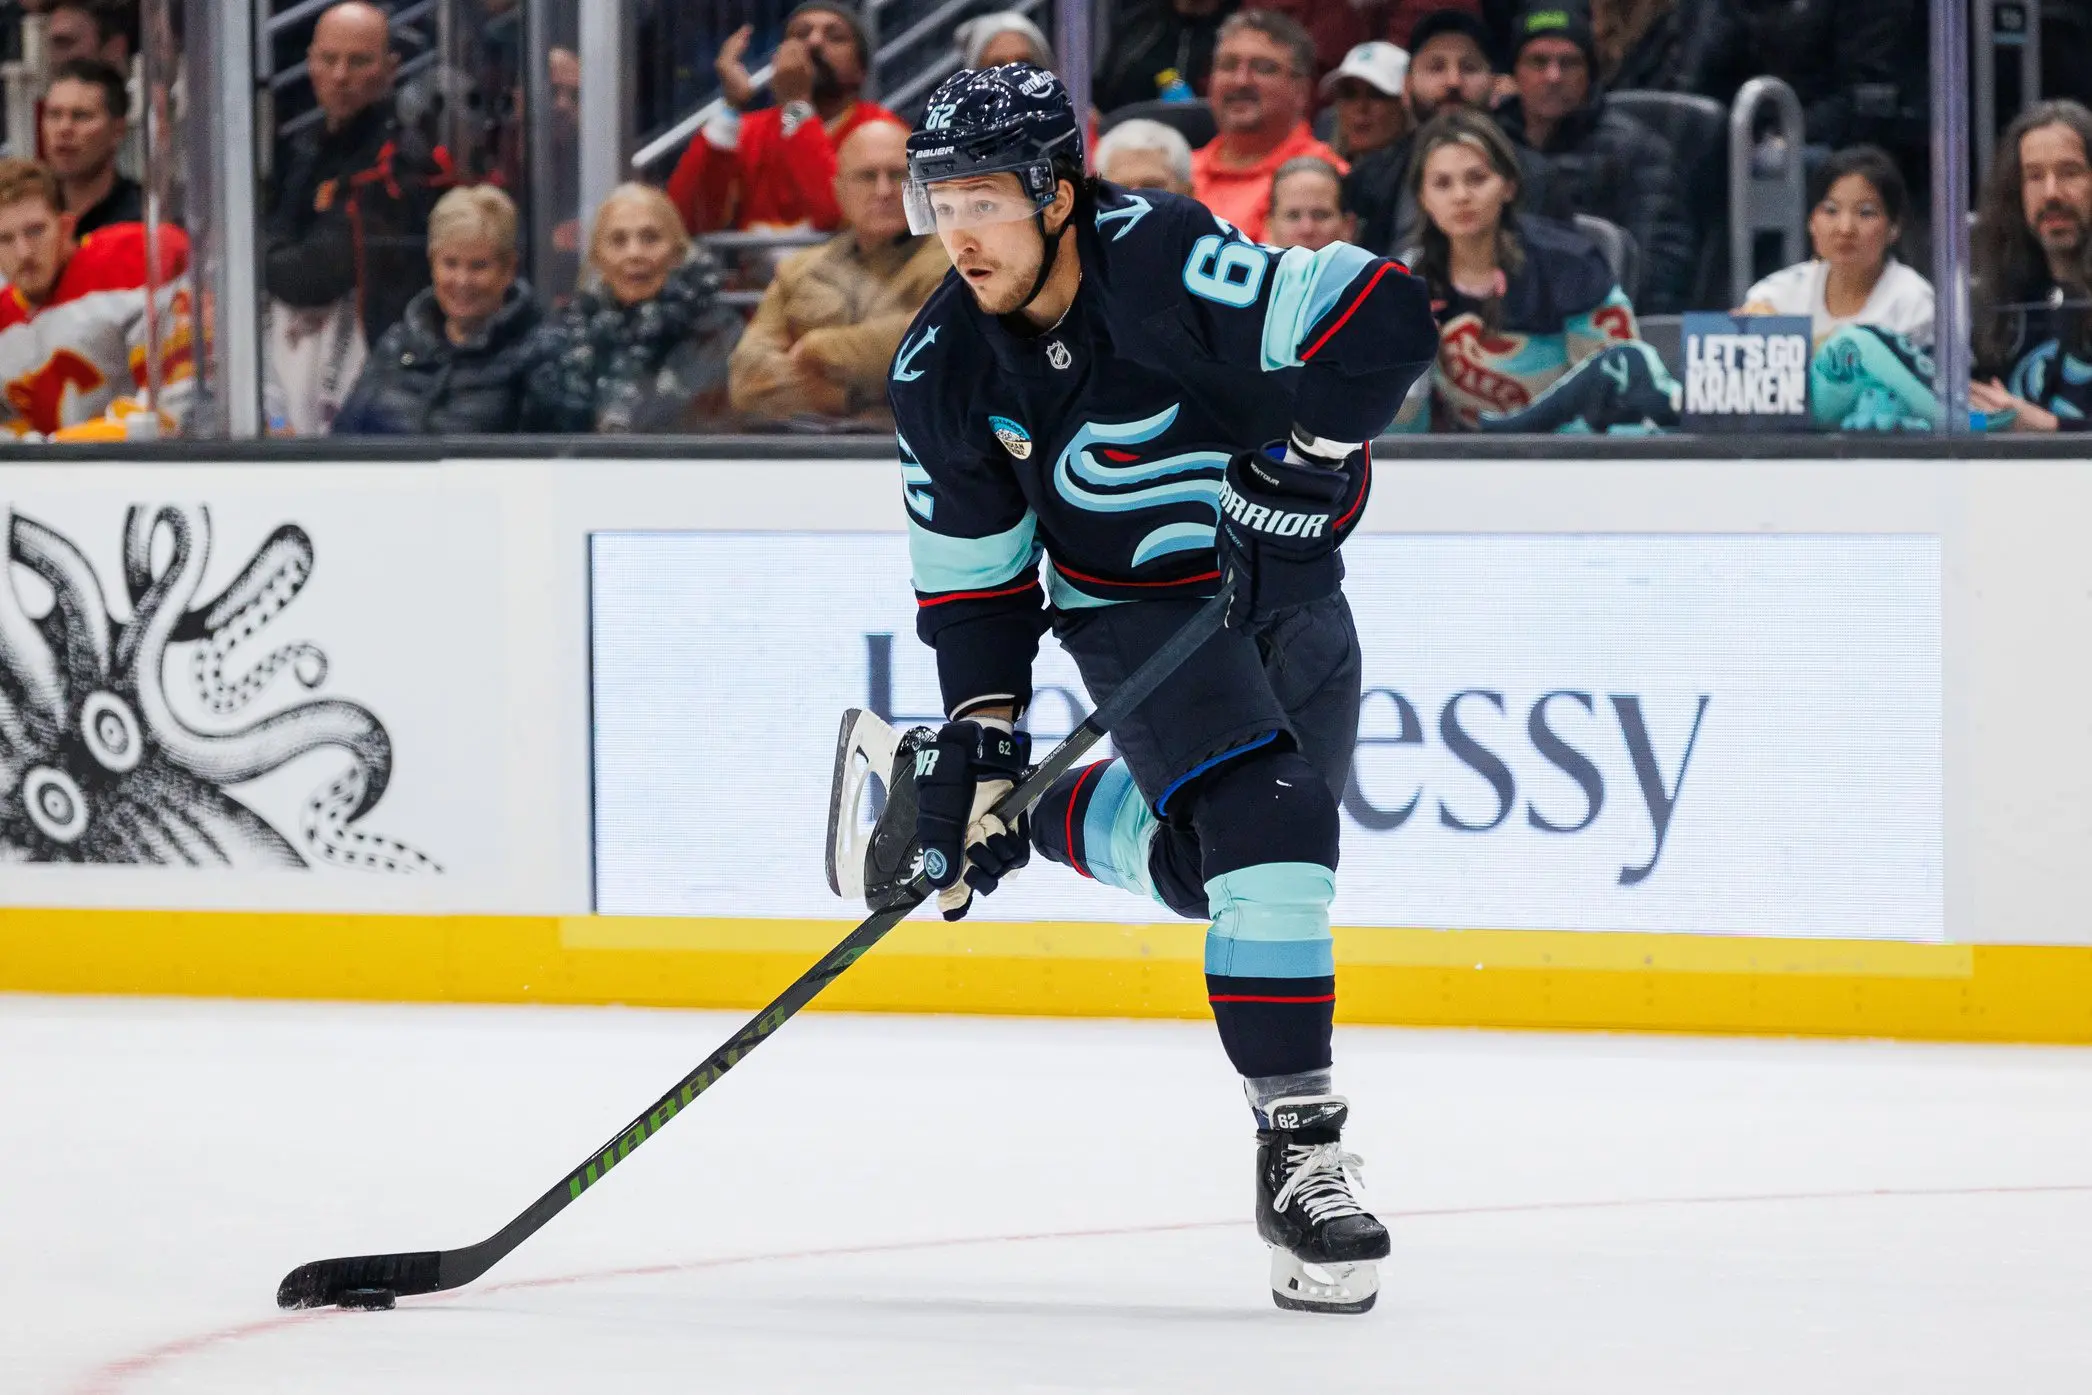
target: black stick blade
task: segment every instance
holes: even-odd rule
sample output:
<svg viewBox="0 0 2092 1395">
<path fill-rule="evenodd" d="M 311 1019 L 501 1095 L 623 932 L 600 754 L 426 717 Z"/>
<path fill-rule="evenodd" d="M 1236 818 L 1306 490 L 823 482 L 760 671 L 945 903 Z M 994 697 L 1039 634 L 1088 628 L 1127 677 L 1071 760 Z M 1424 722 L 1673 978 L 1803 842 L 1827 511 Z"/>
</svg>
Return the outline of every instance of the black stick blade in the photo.
<svg viewBox="0 0 2092 1395">
<path fill-rule="evenodd" d="M 308 1263 L 291 1271 L 280 1283 L 276 1301 L 282 1310 L 337 1306 L 346 1292 L 359 1289 L 388 1289 L 399 1296 L 432 1293 L 444 1287 L 439 1278 L 440 1251 L 327 1259 Z"/>
</svg>

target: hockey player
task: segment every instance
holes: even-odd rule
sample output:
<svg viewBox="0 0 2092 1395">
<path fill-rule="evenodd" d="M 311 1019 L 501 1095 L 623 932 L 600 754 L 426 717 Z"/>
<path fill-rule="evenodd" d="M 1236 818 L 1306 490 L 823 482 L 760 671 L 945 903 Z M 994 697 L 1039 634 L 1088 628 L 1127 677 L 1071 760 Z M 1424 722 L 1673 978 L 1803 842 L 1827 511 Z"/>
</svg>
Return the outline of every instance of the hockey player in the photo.
<svg viewBox="0 0 2092 1395">
<path fill-rule="evenodd" d="M 902 743 L 916 752 L 875 836 L 911 833 L 948 919 L 1040 851 L 1048 858 L 1211 923 L 1204 967 L 1223 1046 L 1242 1077 L 1258 1125 L 1257 1222 L 1273 1253 L 1273 1297 L 1281 1307 L 1362 1313 L 1373 1304 L 1388 1234 L 1351 1191 L 1359 1160 L 1340 1145 L 1348 1108 L 1330 1080 L 1334 981 L 1329 919 L 1338 855 L 1338 798 L 1349 769 L 1359 713 L 1360 659 L 1336 547 L 1359 520 L 1371 479 L 1367 449 L 1437 349 L 1427 293 L 1401 266 L 1338 242 L 1316 252 L 1260 247 L 1190 199 L 1085 178 L 1081 135 L 1065 90 L 1053 75 L 1022 63 L 955 74 L 937 90 L 909 144 L 911 226 L 940 235 L 955 267 L 917 316 L 890 369 L 922 639 L 934 646 L 947 724 Z M 1070 772 L 1015 829 L 983 815 L 1028 764 L 1023 716 L 1039 637 L 1050 622 L 1099 701 L 1168 639 L 1226 575 L 1236 579 L 1230 622 L 1112 734 L 1119 758 Z"/>
<path fill-rule="evenodd" d="M 0 428 L 31 440 L 84 433 L 99 439 L 105 426 L 139 410 L 134 396 L 146 387 L 147 229 L 139 223 L 110 224 L 81 241 L 74 240 L 71 216 L 61 210 L 56 179 L 46 168 L 26 160 L 0 159 L 0 271 L 9 283 L 0 300 Z M 162 383 L 161 412 L 170 412 L 187 399 L 191 359 L 186 295 L 175 282 L 187 268 L 187 241 L 178 227 L 160 227 L 159 341 Z"/>
</svg>

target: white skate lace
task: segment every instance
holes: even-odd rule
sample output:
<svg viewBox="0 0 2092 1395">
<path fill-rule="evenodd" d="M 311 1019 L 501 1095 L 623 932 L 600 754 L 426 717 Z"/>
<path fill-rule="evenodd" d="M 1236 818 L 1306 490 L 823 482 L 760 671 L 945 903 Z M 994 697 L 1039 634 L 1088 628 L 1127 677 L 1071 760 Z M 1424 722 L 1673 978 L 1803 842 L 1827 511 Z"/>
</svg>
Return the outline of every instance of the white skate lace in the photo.
<svg viewBox="0 0 2092 1395">
<path fill-rule="evenodd" d="M 1363 1166 L 1361 1157 L 1344 1151 L 1338 1142 L 1313 1145 L 1288 1145 L 1286 1162 L 1292 1170 L 1274 1198 L 1274 1209 L 1283 1211 L 1296 1196 L 1312 1222 L 1318 1223 L 1342 1217 L 1367 1214 L 1350 1192 L 1353 1184 L 1362 1184 Z"/>
</svg>

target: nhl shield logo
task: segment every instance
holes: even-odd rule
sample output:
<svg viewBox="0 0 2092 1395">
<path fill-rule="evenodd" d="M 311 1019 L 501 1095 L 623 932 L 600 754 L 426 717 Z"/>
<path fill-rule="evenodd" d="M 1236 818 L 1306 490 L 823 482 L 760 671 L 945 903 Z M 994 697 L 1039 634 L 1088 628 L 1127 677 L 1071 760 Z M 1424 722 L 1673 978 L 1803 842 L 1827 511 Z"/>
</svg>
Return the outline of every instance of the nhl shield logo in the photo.
<svg viewBox="0 0 2092 1395">
<path fill-rule="evenodd" d="M 990 425 L 997 439 L 1013 457 L 1020 460 L 1028 458 L 1032 450 L 1031 438 L 1022 426 L 1008 418 L 997 415 L 990 417 Z"/>
<path fill-rule="evenodd" d="M 1052 367 L 1057 370 L 1066 370 L 1072 362 L 1072 356 L 1065 343 L 1058 339 L 1049 342 L 1046 347 L 1046 355 Z"/>
</svg>

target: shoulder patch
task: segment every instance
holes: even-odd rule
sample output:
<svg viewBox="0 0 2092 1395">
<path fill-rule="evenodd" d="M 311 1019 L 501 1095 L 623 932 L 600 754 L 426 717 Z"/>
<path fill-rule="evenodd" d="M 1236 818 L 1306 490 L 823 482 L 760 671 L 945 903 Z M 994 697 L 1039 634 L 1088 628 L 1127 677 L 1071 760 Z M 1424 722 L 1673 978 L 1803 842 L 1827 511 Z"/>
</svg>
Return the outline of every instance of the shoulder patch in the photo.
<svg viewBox="0 0 2092 1395">
<path fill-rule="evenodd" d="M 990 415 L 989 423 L 997 439 L 1013 457 L 1020 460 L 1028 458 L 1032 451 L 1032 441 L 1027 431 L 1017 422 L 999 415 Z"/>
</svg>

